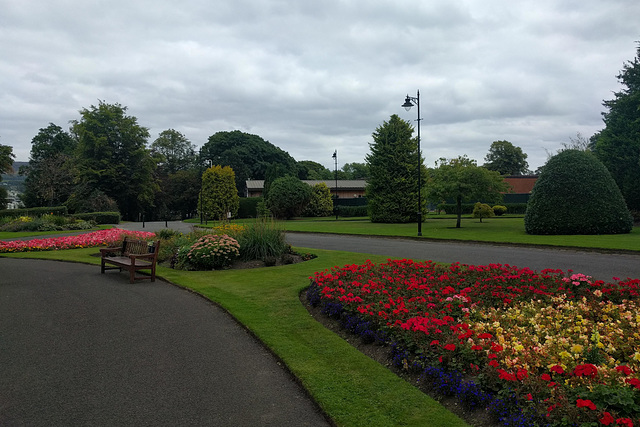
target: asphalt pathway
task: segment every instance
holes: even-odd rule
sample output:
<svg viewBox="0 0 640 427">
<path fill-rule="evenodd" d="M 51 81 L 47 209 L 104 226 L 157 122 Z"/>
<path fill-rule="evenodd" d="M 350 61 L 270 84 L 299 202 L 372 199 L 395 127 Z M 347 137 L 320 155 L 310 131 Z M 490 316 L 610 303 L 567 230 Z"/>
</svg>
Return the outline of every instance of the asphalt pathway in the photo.
<svg viewBox="0 0 640 427">
<path fill-rule="evenodd" d="M 100 273 L 97 266 L 49 261 L 0 258 L 0 426 L 325 426 L 329 424 L 317 407 L 292 377 L 268 351 L 221 309 L 199 296 L 162 281 L 129 284 L 126 275 L 115 272 Z"/>
</svg>

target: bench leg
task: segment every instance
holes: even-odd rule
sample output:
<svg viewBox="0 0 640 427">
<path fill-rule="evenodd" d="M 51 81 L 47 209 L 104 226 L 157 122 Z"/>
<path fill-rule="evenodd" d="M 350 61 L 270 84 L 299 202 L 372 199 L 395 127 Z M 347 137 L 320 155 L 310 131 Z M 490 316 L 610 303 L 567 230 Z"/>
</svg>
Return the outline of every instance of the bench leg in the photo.
<svg viewBox="0 0 640 427">
<path fill-rule="evenodd" d="M 105 272 L 105 263 L 103 258 L 101 261 L 101 274 L 104 274 Z"/>
<path fill-rule="evenodd" d="M 131 284 L 135 283 L 135 269 L 131 268 L 129 271 L 130 275 L 130 282 Z"/>
</svg>

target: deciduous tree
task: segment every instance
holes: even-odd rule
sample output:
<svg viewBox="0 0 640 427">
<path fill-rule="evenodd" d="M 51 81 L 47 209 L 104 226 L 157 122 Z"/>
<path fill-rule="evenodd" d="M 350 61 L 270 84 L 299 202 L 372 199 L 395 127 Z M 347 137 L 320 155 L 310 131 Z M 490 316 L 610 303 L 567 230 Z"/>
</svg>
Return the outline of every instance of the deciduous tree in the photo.
<svg viewBox="0 0 640 427">
<path fill-rule="evenodd" d="M 266 206 L 276 218 L 290 219 L 301 214 L 309 202 L 311 197 L 311 187 L 296 177 L 290 176 L 285 176 L 275 180 L 272 184 L 266 199 Z"/>
<path fill-rule="evenodd" d="M 148 129 L 139 125 L 136 118 L 126 114 L 127 108 L 117 104 L 110 104 L 100 101 L 99 105 L 80 110 L 81 120 L 72 121 L 72 131 L 78 140 L 77 159 L 78 178 L 85 188 L 99 190 L 116 201 L 123 218 L 132 220 L 145 209 L 152 205 L 157 186 L 153 177 L 154 162 L 147 148 Z"/>
<path fill-rule="evenodd" d="M 489 152 L 485 157 L 485 161 L 484 168 L 498 172 L 502 175 L 522 175 L 528 173 L 528 164 L 526 160 L 528 156 L 524 153 L 520 147 L 516 147 L 509 141 L 502 140 L 500 141 L 494 141 L 491 145 Z"/>
<path fill-rule="evenodd" d="M 430 177 L 428 185 L 428 198 L 434 202 L 438 203 L 449 200 L 454 200 L 457 206 L 457 218 L 456 227 L 461 228 L 462 203 L 479 201 L 488 202 L 498 202 L 502 200 L 502 192 L 508 191 L 508 185 L 498 172 L 477 166 L 476 162 L 465 156 L 459 156 L 458 158 L 452 159 L 441 158 L 437 163 L 436 168 L 430 171 Z"/>
</svg>

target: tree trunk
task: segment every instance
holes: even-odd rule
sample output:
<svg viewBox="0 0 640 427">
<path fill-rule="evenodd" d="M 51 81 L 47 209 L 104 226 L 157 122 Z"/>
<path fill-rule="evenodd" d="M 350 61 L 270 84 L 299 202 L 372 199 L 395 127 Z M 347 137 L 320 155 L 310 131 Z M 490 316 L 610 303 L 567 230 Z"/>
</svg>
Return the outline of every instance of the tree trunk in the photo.
<svg viewBox="0 0 640 427">
<path fill-rule="evenodd" d="M 462 206 L 462 200 L 461 196 L 457 196 L 456 202 L 457 206 L 456 208 L 457 210 L 457 219 L 456 228 L 461 228 L 461 224 Z"/>
</svg>

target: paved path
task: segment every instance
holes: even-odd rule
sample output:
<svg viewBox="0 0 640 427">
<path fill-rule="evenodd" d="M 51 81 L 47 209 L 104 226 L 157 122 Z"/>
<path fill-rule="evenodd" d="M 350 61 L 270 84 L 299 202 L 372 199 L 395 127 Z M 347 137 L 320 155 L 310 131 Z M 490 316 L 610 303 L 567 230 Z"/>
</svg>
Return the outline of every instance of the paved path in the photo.
<svg viewBox="0 0 640 427">
<path fill-rule="evenodd" d="M 114 272 L 101 275 L 97 266 L 47 261 L 0 258 L 0 426 L 325 426 L 330 425 L 306 394 L 271 354 L 222 310 L 199 296 L 161 281 L 129 284 L 125 275 Z"/>
<path fill-rule="evenodd" d="M 441 262 L 460 262 L 465 264 L 482 265 L 497 263 L 514 265 L 522 268 L 526 267 L 539 271 L 546 268 L 561 269 L 565 272 L 569 270 L 590 275 L 598 279 L 610 280 L 614 277 L 630 278 L 640 278 L 640 254 L 618 254 L 571 250 L 484 244 L 471 244 L 459 242 L 442 242 L 426 240 L 393 238 L 380 238 L 323 234 L 287 233 L 287 241 L 294 246 L 382 255 L 399 258 L 410 258 L 416 260 L 431 260 Z"/>
<path fill-rule="evenodd" d="M 591 251 L 503 245 L 437 241 L 424 239 L 382 238 L 362 236 L 352 236 L 312 233 L 287 233 L 287 241 L 294 246 L 382 255 L 399 258 L 410 258 L 416 260 L 430 260 L 442 262 L 459 262 L 467 264 L 482 265 L 497 263 L 514 265 L 522 268 L 526 267 L 539 271 L 546 268 L 561 269 L 565 272 L 569 270 L 589 275 L 601 280 L 610 280 L 614 277 L 627 278 L 640 278 L 640 254 L 621 254 Z M 142 223 L 124 223 L 119 227 L 134 230 L 156 231 L 165 227 L 165 222 L 151 222 L 142 227 Z M 190 232 L 192 225 L 176 221 L 167 223 L 168 227 L 184 232 Z"/>
</svg>

